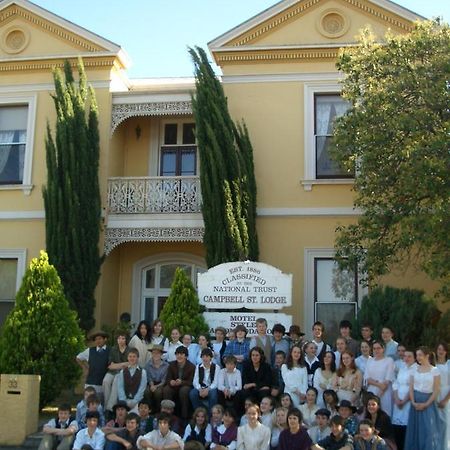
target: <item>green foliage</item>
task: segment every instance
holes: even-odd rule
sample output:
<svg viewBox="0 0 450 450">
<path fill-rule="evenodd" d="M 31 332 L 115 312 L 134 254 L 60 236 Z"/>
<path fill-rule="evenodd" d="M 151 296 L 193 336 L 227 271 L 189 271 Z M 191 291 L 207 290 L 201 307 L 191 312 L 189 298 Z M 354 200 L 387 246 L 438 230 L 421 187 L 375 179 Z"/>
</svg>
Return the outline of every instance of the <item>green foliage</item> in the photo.
<svg viewBox="0 0 450 450">
<path fill-rule="evenodd" d="M 222 86 L 212 70 L 205 52 L 200 48 L 189 50 L 195 65 L 196 85 L 196 92 L 193 98 L 193 107 L 196 124 L 196 131 L 200 160 L 200 175 L 203 203 L 202 210 L 205 227 L 204 243 L 206 248 L 206 261 L 209 268 L 224 262 L 243 260 L 257 261 L 259 254 L 256 227 L 256 183 L 253 162 L 253 150 L 245 123 L 234 123 L 229 113 L 227 102 Z"/>
<path fill-rule="evenodd" d="M 450 218 L 449 213 L 450 185 L 448 176 L 450 167 L 449 141 L 450 131 L 450 91 L 449 87 L 450 53 L 450 27 L 436 21 L 418 23 L 410 34 L 397 36 L 387 35 L 383 44 L 376 43 L 368 31 L 364 32 L 357 47 L 343 50 L 337 66 L 346 76 L 343 87 L 343 95 L 352 105 L 348 113 L 339 119 L 336 123 L 333 156 L 341 166 L 356 174 L 354 189 L 356 193 L 355 206 L 363 210 L 357 224 L 339 228 L 336 244 L 337 254 L 343 266 L 354 267 L 356 262 L 367 275 L 369 283 L 401 263 L 412 263 L 443 284 L 442 293 L 448 296 L 450 285 Z"/>
<path fill-rule="evenodd" d="M 77 310 L 82 328 L 88 331 L 94 324 L 93 312 L 95 305 L 94 292 L 99 278 L 102 259 L 98 246 L 101 223 L 101 204 L 98 175 L 99 163 L 98 111 L 94 92 L 92 88 L 88 87 L 82 61 L 78 62 L 79 82 L 76 86 L 70 64 L 66 61 L 63 74 L 59 69 L 54 71 L 55 95 L 53 95 L 57 116 L 55 137 L 53 138 L 49 123 L 47 126 L 46 147 L 47 165 L 47 185 L 43 188 L 43 193 L 46 216 L 46 243 L 50 261 L 55 265 L 61 278 L 66 295 L 72 307 Z"/>
<path fill-rule="evenodd" d="M 74 386 L 81 374 L 80 369 L 74 360 L 76 356 L 84 347 L 84 338 L 82 332 L 78 325 L 76 313 L 69 308 L 68 302 L 64 295 L 62 284 L 55 268 L 49 264 L 47 254 L 42 250 L 40 256 L 32 260 L 28 269 L 25 274 L 20 288 L 17 294 L 15 307 L 9 314 L 3 327 L 0 339 L 0 373 L 27 374 L 41 374 L 40 397 L 41 406 L 46 405 L 60 394 L 62 390 Z"/>
<path fill-rule="evenodd" d="M 171 292 L 166 302 L 160 315 L 160 318 L 165 328 L 168 332 L 175 327 L 179 329 L 182 334 L 187 333 L 196 336 L 209 333 L 209 328 L 203 316 L 198 297 L 190 279 L 181 268 L 177 268 L 171 288 Z"/>
<path fill-rule="evenodd" d="M 129 338 L 132 330 L 135 329 L 135 323 L 120 321 L 113 325 L 105 324 L 102 325 L 101 329 L 108 334 L 108 342 L 112 346 L 116 344 L 116 340 L 119 334 L 124 334 Z"/>
<path fill-rule="evenodd" d="M 434 300 L 426 297 L 422 291 L 389 287 L 376 287 L 363 300 L 356 322 L 355 329 L 360 330 L 361 326 L 366 323 L 372 325 L 375 337 L 379 337 L 383 326 L 391 327 L 395 334 L 395 340 L 414 349 L 420 345 L 429 345 L 433 348 L 438 339 L 436 328 L 440 322 L 441 313 L 438 309 Z"/>
</svg>

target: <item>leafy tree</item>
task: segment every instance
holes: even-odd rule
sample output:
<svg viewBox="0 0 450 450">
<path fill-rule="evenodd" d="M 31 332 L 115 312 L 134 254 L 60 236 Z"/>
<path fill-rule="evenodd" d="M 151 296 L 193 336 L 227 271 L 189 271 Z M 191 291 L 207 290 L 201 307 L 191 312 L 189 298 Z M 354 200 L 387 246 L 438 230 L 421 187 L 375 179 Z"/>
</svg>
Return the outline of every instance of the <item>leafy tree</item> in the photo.
<svg viewBox="0 0 450 450">
<path fill-rule="evenodd" d="M 59 69 L 54 71 L 55 93 L 53 97 L 57 115 L 55 136 L 53 138 L 49 123 L 47 126 L 46 148 L 47 160 L 47 184 L 43 191 L 46 219 L 46 243 L 50 260 L 58 270 L 68 299 L 73 308 L 77 309 L 82 329 L 89 330 L 94 324 L 93 312 L 95 305 L 94 293 L 100 273 L 102 258 L 99 254 L 98 246 L 101 221 L 101 203 L 98 178 L 99 158 L 98 110 L 93 89 L 87 86 L 85 71 L 81 59 L 78 64 L 79 82 L 75 84 L 70 63 L 66 61 L 64 67 L 64 76 Z"/>
<path fill-rule="evenodd" d="M 74 386 L 80 377 L 80 370 L 75 361 L 76 354 L 83 349 L 84 343 L 83 333 L 78 325 L 76 312 L 70 309 L 69 304 L 65 296 L 60 279 L 54 266 L 50 265 L 46 253 L 42 250 L 39 258 L 34 258 L 25 274 L 20 288 L 17 294 L 15 307 L 9 314 L 3 327 L 0 339 L 0 373 L 33 374 L 41 374 L 40 397 L 40 405 L 44 406 L 57 397 L 63 390 Z"/>
<path fill-rule="evenodd" d="M 202 210 L 205 227 L 204 241 L 206 249 L 206 262 L 209 267 L 225 262 L 251 259 L 257 262 L 259 253 L 256 226 L 256 185 L 253 162 L 253 150 L 245 123 L 234 123 L 228 110 L 227 100 L 221 84 L 215 75 L 204 50 L 198 48 L 189 50 L 195 65 L 196 91 L 193 100 L 193 106 L 200 159 L 200 176 L 203 202 Z"/>
<path fill-rule="evenodd" d="M 353 268 L 357 262 L 371 282 L 399 264 L 411 262 L 422 269 L 432 278 L 442 282 L 443 292 L 450 292 L 450 218 L 449 213 L 450 185 L 448 176 L 450 167 L 450 95 L 449 82 L 450 52 L 450 26 L 435 21 L 418 23 L 409 35 L 387 35 L 383 44 L 376 43 L 368 31 L 363 33 L 359 45 L 352 49 L 345 49 L 339 58 L 338 67 L 346 76 L 343 87 L 343 95 L 352 105 L 348 112 L 336 122 L 333 156 L 347 171 L 356 172 L 354 189 L 356 193 L 355 206 L 363 211 L 356 224 L 338 228 L 336 244 L 337 254 L 342 266 Z"/>
<path fill-rule="evenodd" d="M 166 302 L 160 315 L 160 319 L 164 324 L 165 329 L 170 331 L 174 327 L 178 328 L 182 334 L 187 333 L 196 336 L 209 333 L 209 328 L 203 316 L 198 297 L 194 287 L 190 279 L 182 269 L 178 267 L 175 272 L 174 279 L 171 288 L 171 292 Z"/>
<path fill-rule="evenodd" d="M 415 349 L 420 345 L 429 345 L 433 347 L 439 337 L 436 327 L 441 329 L 444 324 L 440 325 L 442 319 L 441 314 L 434 300 L 426 297 L 422 291 L 409 289 L 400 289 L 392 287 L 376 287 L 363 300 L 358 315 L 355 328 L 359 331 L 363 324 L 367 323 L 373 326 L 375 337 L 380 337 L 382 326 L 389 326 L 394 332 L 396 341 Z"/>
</svg>

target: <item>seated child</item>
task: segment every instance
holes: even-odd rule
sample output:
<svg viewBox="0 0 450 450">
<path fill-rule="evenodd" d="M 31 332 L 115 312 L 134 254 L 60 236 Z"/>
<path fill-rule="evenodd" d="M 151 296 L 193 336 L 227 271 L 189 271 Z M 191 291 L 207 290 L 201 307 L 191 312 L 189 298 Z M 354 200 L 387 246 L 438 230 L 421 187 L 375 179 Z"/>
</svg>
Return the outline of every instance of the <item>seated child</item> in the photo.
<svg viewBox="0 0 450 450">
<path fill-rule="evenodd" d="M 58 409 L 58 416 L 44 425 L 43 430 L 44 435 L 40 444 L 38 450 L 70 450 L 75 435 L 78 430 L 78 425 L 76 420 L 70 415 L 71 411 L 70 405 L 66 404 L 61 404 Z"/>
<path fill-rule="evenodd" d="M 139 352 L 137 349 L 131 348 L 128 353 L 127 357 L 129 366 L 126 368 L 121 370 L 117 376 L 118 378 L 118 400 L 121 401 L 126 402 L 129 408 L 137 410 L 138 403 L 142 400 L 147 384 L 147 372 L 138 366 Z"/>
<path fill-rule="evenodd" d="M 124 428 L 109 434 L 106 437 L 107 442 L 105 450 L 137 450 L 137 440 L 141 434 L 139 430 L 140 417 L 134 413 L 129 413 L 126 417 L 126 427 Z"/>
<path fill-rule="evenodd" d="M 184 442 L 178 434 L 170 430 L 170 416 L 162 412 L 158 418 L 158 429 L 139 437 L 137 441 L 137 449 L 156 449 L 165 448 L 178 449 L 182 450 L 184 446 Z"/>
<path fill-rule="evenodd" d="M 76 409 L 76 421 L 79 423 L 84 420 L 85 415 L 87 410 L 87 399 L 92 395 L 96 395 L 96 392 L 93 386 L 87 386 L 84 390 L 83 399 L 77 404 Z M 102 413 L 101 409 L 102 409 L 100 406 L 99 412 Z"/>
<path fill-rule="evenodd" d="M 81 430 L 77 433 L 73 447 L 73 450 L 81 450 L 83 446 L 90 446 L 94 450 L 103 450 L 105 442 L 105 438 L 104 433 L 100 430 L 99 425 L 100 415 L 98 411 L 91 411 L 87 410 L 85 419 L 87 427 Z"/>
<path fill-rule="evenodd" d="M 96 394 L 92 394 L 87 398 L 86 402 L 87 406 L 87 410 L 78 422 L 79 429 L 83 429 L 87 427 L 86 418 L 87 412 L 99 412 L 99 417 L 98 426 L 101 427 L 105 426 L 105 421 L 101 404 L 100 406 L 100 401 Z"/>
<path fill-rule="evenodd" d="M 151 411 L 150 403 L 146 400 L 141 400 L 138 405 L 138 412 L 140 419 L 140 423 L 139 430 L 142 435 L 154 430 L 154 424 L 155 416 L 150 415 Z"/>
<path fill-rule="evenodd" d="M 124 429 L 126 425 L 126 419 L 129 408 L 126 402 L 119 401 L 114 405 L 113 410 L 114 418 L 107 422 L 105 426 L 101 429 L 106 435 L 110 433 L 115 432 L 121 429 Z"/>
<path fill-rule="evenodd" d="M 316 420 L 317 425 L 313 426 L 308 429 L 308 433 L 312 440 L 314 444 L 321 440 L 330 435 L 331 429 L 329 426 L 329 421 L 331 414 L 327 409 L 321 408 L 315 412 Z"/>
<path fill-rule="evenodd" d="M 219 403 L 226 407 L 227 403 L 231 402 L 236 410 L 238 410 L 239 404 L 239 399 L 235 394 L 242 389 L 242 380 L 241 373 L 237 368 L 237 358 L 233 355 L 229 355 L 224 358 L 225 367 L 219 371 L 218 378 L 218 397 Z"/>
</svg>

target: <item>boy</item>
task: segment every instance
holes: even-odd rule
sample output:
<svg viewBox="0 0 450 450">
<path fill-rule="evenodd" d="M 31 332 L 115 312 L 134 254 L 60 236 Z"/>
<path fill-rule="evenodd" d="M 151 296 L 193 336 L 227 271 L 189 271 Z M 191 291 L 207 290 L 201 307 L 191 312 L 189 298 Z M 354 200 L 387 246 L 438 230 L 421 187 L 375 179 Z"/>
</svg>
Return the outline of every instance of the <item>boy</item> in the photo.
<svg viewBox="0 0 450 450">
<path fill-rule="evenodd" d="M 271 360 L 266 362 L 269 362 L 273 368 L 275 365 L 275 356 L 278 351 L 282 351 L 285 355 L 289 354 L 289 344 L 288 340 L 284 337 L 286 329 L 282 324 L 278 323 L 273 326 L 272 330 L 273 342 L 271 353 Z"/>
<path fill-rule="evenodd" d="M 158 430 L 154 430 L 147 434 L 138 438 L 137 443 L 138 449 L 152 449 L 159 450 L 163 448 L 166 449 L 182 450 L 184 447 L 184 443 L 181 437 L 176 433 L 170 430 L 170 416 L 164 413 L 161 413 L 158 419 Z"/>
<path fill-rule="evenodd" d="M 140 400 L 142 400 L 147 384 L 147 372 L 138 366 L 139 352 L 136 348 L 131 348 L 128 353 L 128 368 L 122 369 L 118 376 L 118 400 L 126 403 L 130 409 L 135 408 L 137 412 L 137 405 Z"/>
<path fill-rule="evenodd" d="M 303 333 L 298 325 L 291 325 L 287 334 L 289 337 L 290 349 L 294 345 L 298 345 L 301 349 L 305 343 L 304 337 L 306 333 Z"/>
<path fill-rule="evenodd" d="M 317 321 L 313 324 L 312 329 L 313 337 L 312 341 L 316 346 L 316 355 L 320 362 L 322 360 L 324 355 L 327 351 L 331 351 L 331 347 L 327 343 L 323 341 L 324 331 L 325 333 L 324 323 Z"/>
<path fill-rule="evenodd" d="M 78 425 L 75 419 L 70 415 L 71 411 L 70 405 L 66 404 L 61 404 L 58 409 L 58 414 L 57 418 L 51 419 L 48 423 L 44 425 L 43 430 L 44 435 L 40 443 L 38 450 L 70 450 L 75 434 L 78 430 Z"/>
<path fill-rule="evenodd" d="M 316 425 L 308 429 L 308 433 L 310 436 L 314 444 L 330 435 L 331 429 L 329 426 L 329 421 L 331 413 L 328 409 L 322 408 L 315 412 L 317 426 Z"/>
<path fill-rule="evenodd" d="M 257 336 L 252 337 L 250 344 L 250 350 L 255 347 L 259 347 L 263 349 L 264 355 L 266 360 L 270 365 L 271 359 L 271 354 L 272 350 L 273 340 L 272 336 L 267 334 L 267 320 L 263 318 L 258 318 L 256 321 Z"/>
<path fill-rule="evenodd" d="M 105 424 L 105 421 L 103 413 L 102 406 L 100 405 L 100 401 L 96 394 L 93 394 L 88 397 L 86 401 L 87 407 L 86 413 L 81 418 L 78 422 L 79 429 L 83 429 L 86 428 L 87 424 L 86 418 L 87 412 L 99 412 L 98 426 L 102 428 Z"/>
<path fill-rule="evenodd" d="M 347 432 L 352 436 L 357 433 L 358 425 L 358 420 L 355 415 L 356 409 L 351 403 L 350 401 L 346 400 L 342 400 L 338 406 L 338 411 L 339 415 L 344 421 L 344 427 Z"/>
<path fill-rule="evenodd" d="M 320 440 L 318 443 L 311 447 L 311 449 L 316 450 L 353 450 L 353 440 L 351 436 L 345 431 L 344 427 L 344 423 L 343 419 L 339 416 L 334 416 L 331 420 L 331 432 L 329 436 L 324 439 Z"/>
<path fill-rule="evenodd" d="M 238 408 L 238 398 L 235 394 L 242 389 L 242 381 L 241 372 L 236 368 L 237 363 L 236 356 L 230 355 L 225 357 L 224 361 L 225 363 L 225 368 L 220 370 L 218 376 L 218 396 L 220 404 L 225 407 L 227 402 L 233 402 L 236 411 Z"/>
<path fill-rule="evenodd" d="M 346 320 L 341 320 L 339 327 L 340 335 L 346 342 L 346 346 L 348 350 L 352 352 L 353 356 L 356 358 L 360 353 L 360 345 L 358 341 L 354 340 L 351 336 L 352 325 L 350 321 Z"/>
<path fill-rule="evenodd" d="M 370 344 L 371 347 L 374 341 L 373 334 L 373 329 L 371 325 L 367 323 L 366 323 L 362 325 L 361 329 L 361 333 L 362 339 Z"/>
<path fill-rule="evenodd" d="M 106 440 L 109 441 L 107 445 L 108 450 L 137 450 L 137 440 L 141 434 L 139 430 L 140 418 L 137 414 L 133 413 L 129 413 L 126 417 L 126 427 L 120 430 L 114 432 L 106 436 Z"/>
<path fill-rule="evenodd" d="M 215 330 L 215 340 L 212 344 L 212 347 L 214 354 L 213 362 L 220 368 L 224 367 L 223 360 L 224 355 L 227 345 L 225 339 L 226 333 L 226 329 L 223 327 L 217 327 Z"/>
<path fill-rule="evenodd" d="M 249 356 L 250 346 L 248 340 L 246 339 L 247 331 L 246 327 L 243 325 L 238 325 L 234 330 L 236 338 L 234 340 L 229 342 L 225 351 L 224 356 L 234 355 L 237 361 L 237 368 L 242 371 L 243 364 L 244 360 L 247 360 Z"/>
<path fill-rule="evenodd" d="M 208 409 L 210 412 L 212 408 L 217 402 L 218 395 L 217 390 L 217 377 L 219 370 L 218 366 L 214 363 L 212 363 L 213 353 L 210 348 L 204 348 L 201 352 L 202 363 L 196 366 L 193 382 L 193 388 L 190 392 L 189 395 L 193 408 L 195 409 L 200 406 L 206 401 L 208 402 Z"/>
<path fill-rule="evenodd" d="M 121 429 L 124 429 L 126 425 L 126 419 L 129 408 L 125 401 L 118 401 L 116 405 L 113 406 L 114 419 L 111 419 L 102 430 L 106 435 L 110 433 L 115 432 Z"/>
<path fill-rule="evenodd" d="M 87 400 L 90 396 L 95 395 L 96 395 L 96 393 L 95 389 L 91 386 L 87 386 L 84 390 L 83 399 L 77 404 L 76 409 L 76 420 L 79 424 L 82 420 L 84 422 L 85 415 L 87 411 Z"/>
<path fill-rule="evenodd" d="M 103 392 L 102 383 L 108 369 L 110 349 L 106 346 L 107 334 L 102 331 L 97 331 L 92 334 L 90 338 L 94 342 L 95 346 L 86 349 L 77 355 L 76 360 L 83 370 L 83 374 L 86 375 L 86 382 L 85 387 L 89 386 L 93 386 L 97 393 L 102 396 Z"/>
<path fill-rule="evenodd" d="M 138 411 L 140 419 L 140 423 L 139 430 L 142 435 L 154 430 L 154 417 L 150 415 L 151 410 L 150 403 L 145 400 L 141 400 L 138 405 Z"/>
<path fill-rule="evenodd" d="M 272 372 L 272 382 L 271 397 L 278 398 L 280 394 L 284 392 L 285 385 L 282 377 L 281 368 L 285 362 L 286 356 L 285 351 L 279 350 L 275 352 L 274 366 Z"/>
<path fill-rule="evenodd" d="M 103 432 L 98 428 L 100 416 L 98 411 L 86 411 L 86 420 L 87 428 L 81 430 L 77 433 L 73 447 L 73 450 L 81 450 L 82 447 L 86 445 L 91 447 L 94 450 L 103 450 L 105 442 L 105 437 Z"/>
<path fill-rule="evenodd" d="M 159 411 L 159 407 L 163 396 L 163 387 L 165 386 L 167 371 L 170 364 L 162 359 L 163 354 L 165 351 L 161 345 L 153 345 L 151 349 L 152 359 L 146 364 L 145 369 L 147 376 L 147 381 L 148 385 L 146 390 L 144 396 L 150 403 L 152 410 Z"/>
</svg>

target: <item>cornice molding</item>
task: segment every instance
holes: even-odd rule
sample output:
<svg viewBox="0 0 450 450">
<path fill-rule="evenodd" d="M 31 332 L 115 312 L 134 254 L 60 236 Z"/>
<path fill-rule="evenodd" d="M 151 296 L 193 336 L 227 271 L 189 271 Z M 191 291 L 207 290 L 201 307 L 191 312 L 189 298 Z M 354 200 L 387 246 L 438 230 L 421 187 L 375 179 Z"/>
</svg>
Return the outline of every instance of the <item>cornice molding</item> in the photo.
<svg viewBox="0 0 450 450">
<path fill-rule="evenodd" d="M 117 127 L 124 121 L 129 118 L 137 116 L 155 116 L 178 115 L 190 115 L 193 113 L 192 108 L 192 102 L 186 100 L 184 101 L 165 101 L 141 103 L 112 104 L 111 134 L 112 135 Z"/>
<path fill-rule="evenodd" d="M 28 71 L 51 70 L 56 67 L 63 68 L 64 64 L 64 59 L 68 59 L 73 67 L 77 67 L 78 57 L 73 55 L 70 57 L 58 58 L 46 60 L 32 60 L 10 61 L 0 61 L 0 72 Z M 83 59 L 84 68 L 111 68 L 114 64 L 115 58 L 114 54 L 109 57 L 97 57 L 94 55 Z"/>
<path fill-rule="evenodd" d="M 187 227 L 155 227 L 151 228 L 110 228 L 106 229 L 105 236 L 104 251 L 107 256 L 116 247 L 123 243 L 130 242 L 203 242 L 204 228 L 200 227 L 191 228 Z"/>
</svg>

